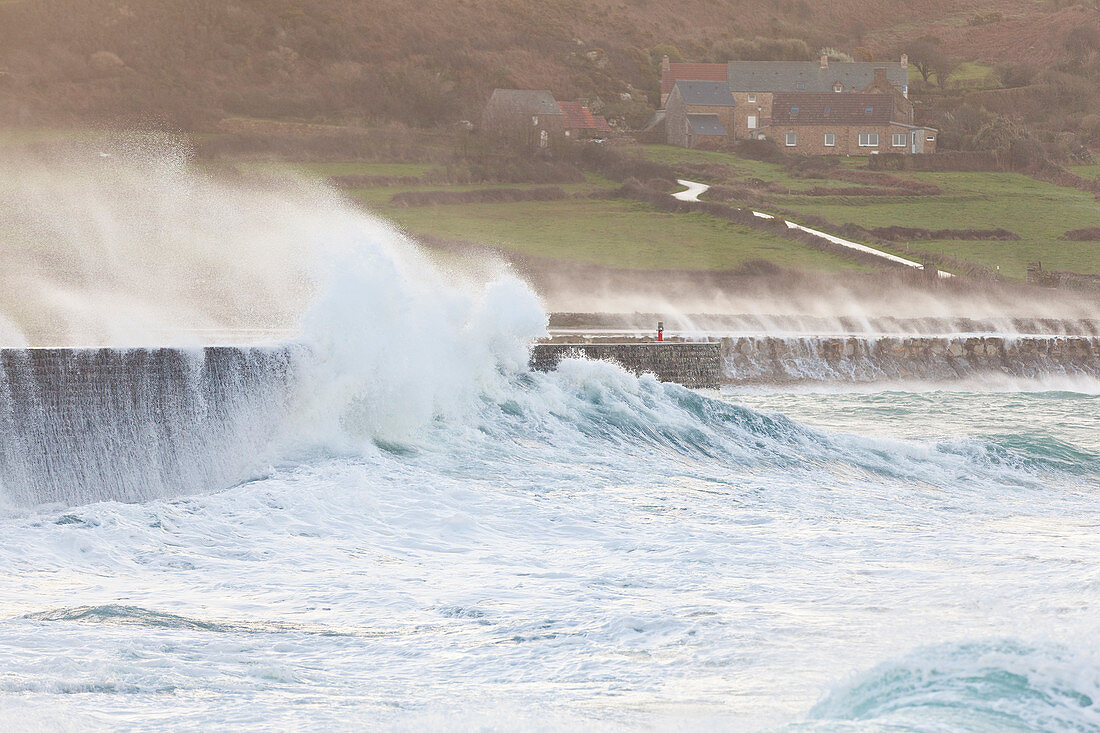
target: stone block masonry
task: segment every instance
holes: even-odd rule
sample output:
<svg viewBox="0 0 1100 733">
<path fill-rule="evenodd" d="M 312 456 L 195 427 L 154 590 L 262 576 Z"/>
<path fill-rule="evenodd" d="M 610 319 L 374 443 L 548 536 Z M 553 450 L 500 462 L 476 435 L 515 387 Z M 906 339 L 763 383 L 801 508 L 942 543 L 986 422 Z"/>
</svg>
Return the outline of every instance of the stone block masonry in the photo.
<svg viewBox="0 0 1100 733">
<path fill-rule="evenodd" d="M 721 339 L 723 382 L 729 384 L 777 384 L 807 382 L 837 382 L 846 383 L 900 380 L 946 381 L 975 376 L 998 374 L 1029 378 L 1065 375 L 1100 376 L 1100 338 L 1089 336 L 1004 336 L 959 334 L 951 336 L 877 336 L 873 337 L 785 336 L 736 336 Z"/>
<path fill-rule="evenodd" d="M 533 347 L 530 363 L 533 369 L 541 371 L 552 371 L 562 359 L 580 355 L 588 359 L 612 361 L 634 374 L 653 373 L 660 381 L 677 383 L 690 388 L 718 388 L 721 381 L 721 358 L 720 347 L 717 342 L 645 342 L 641 343 L 557 344 L 538 344 Z"/>
<path fill-rule="evenodd" d="M 0 349 L 0 500 L 29 505 L 51 502 L 78 504 L 104 500 L 137 501 L 222 489 L 247 477 L 257 459 L 266 449 L 290 408 L 303 349 L 292 346 L 265 347 L 209 347 L 197 349 Z"/>
</svg>

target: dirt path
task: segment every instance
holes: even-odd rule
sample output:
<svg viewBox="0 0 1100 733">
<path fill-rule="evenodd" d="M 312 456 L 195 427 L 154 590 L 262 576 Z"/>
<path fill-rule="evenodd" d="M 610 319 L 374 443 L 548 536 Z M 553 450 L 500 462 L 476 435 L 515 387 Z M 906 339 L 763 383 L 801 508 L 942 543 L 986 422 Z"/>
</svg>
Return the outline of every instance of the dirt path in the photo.
<svg viewBox="0 0 1100 733">
<path fill-rule="evenodd" d="M 677 183 L 686 187 L 688 190 L 672 194 L 673 197 L 681 201 L 698 202 L 700 195 L 709 189 L 710 185 L 679 179 L 678 178 Z"/>
<path fill-rule="evenodd" d="M 800 225 L 790 221 L 786 221 L 787 228 L 796 229 L 818 236 L 834 244 L 875 256 L 902 265 L 919 269 L 923 269 L 923 264 L 849 240 L 844 239 L 821 231 Z M 678 178 L 677 183 L 686 187 L 686 190 L 671 195 L 680 201 L 698 202 L 700 195 L 710 189 L 709 185 Z M 770 219 L 774 216 L 762 212 L 751 211 L 754 215 L 760 218 Z M 954 277 L 951 273 L 940 271 L 938 277 L 945 278 Z"/>
</svg>

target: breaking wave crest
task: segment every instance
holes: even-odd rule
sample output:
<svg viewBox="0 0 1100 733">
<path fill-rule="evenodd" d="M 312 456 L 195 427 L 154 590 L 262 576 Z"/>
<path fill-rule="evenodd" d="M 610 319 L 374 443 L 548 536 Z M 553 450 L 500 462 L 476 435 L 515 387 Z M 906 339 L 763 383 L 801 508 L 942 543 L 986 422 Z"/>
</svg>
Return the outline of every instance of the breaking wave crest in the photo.
<svg viewBox="0 0 1100 733">
<path fill-rule="evenodd" d="M 897 661 L 884 663 L 827 696 L 808 715 L 813 722 L 796 727 L 800 730 L 890 730 L 920 732 L 958 730 L 977 731 L 1094 731 L 1100 726 L 1100 670 L 1094 655 L 1053 645 L 1037 646 L 1010 640 L 938 645 L 920 649 Z"/>
</svg>

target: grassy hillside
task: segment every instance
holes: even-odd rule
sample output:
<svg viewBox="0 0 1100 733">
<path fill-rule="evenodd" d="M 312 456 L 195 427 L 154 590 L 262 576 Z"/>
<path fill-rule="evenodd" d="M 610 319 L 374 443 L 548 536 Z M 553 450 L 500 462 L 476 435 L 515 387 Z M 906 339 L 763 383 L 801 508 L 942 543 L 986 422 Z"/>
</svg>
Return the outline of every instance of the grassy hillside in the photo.
<svg viewBox="0 0 1100 733">
<path fill-rule="evenodd" d="M 958 57 L 990 62 L 1048 59 L 1060 50 L 1066 23 L 1095 23 L 1096 11 L 1083 8 L 1058 10 L 1055 2 L 960 0 L 778 0 L 766 4 L 744 0 L 686 0 L 674 4 L 648 0 L 438 0 L 429 4 L 396 0 L 240 0 L 234 3 L 212 0 L 102 2 L 98 0 L 15 0 L 0 4 L 0 117 L 10 123 L 79 123 L 98 120 L 165 121 L 186 129 L 200 129 L 225 116 L 363 122 L 394 120 L 421 126 L 476 118 L 478 107 L 494 86 L 547 87 L 562 98 L 586 97 L 623 123 L 638 123 L 656 101 L 657 63 L 664 52 L 690 59 L 760 58 L 780 55 L 812 58 L 823 45 L 851 50 L 860 45 L 882 58 L 895 56 L 900 43 L 927 32 L 937 33 Z M 970 29 L 966 19 L 988 12 L 993 4 L 1006 20 Z"/>
<path fill-rule="evenodd" d="M 795 176 L 786 166 L 750 160 L 724 153 L 697 151 L 661 146 L 645 146 L 639 152 L 652 160 L 670 163 L 686 174 L 715 184 L 748 183 L 759 208 L 779 212 L 791 212 L 791 218 L 819 217 L 838 227 L 851 223 L 868 229 L 897 226 L 931 230 L 1006 229 L 1020 237 L 1012 241 L 942 239 L 902 241 L 883 247 L 902 255 L 918 250 L 981 264 L 1009 279 L 1023 280 L 1027 262 L 1042 261 L 1045 268 L 1100 274 L 1100 242 L 1072 242 L 1062 239 L 1067 231 L 1097 225 L 1097 202 L 1093 194 L 1046 183 L 1019 173 L 893 173 L 897 179 L 935 185 L 940 192 L 927 195 L 821 195 L 812 189 L 823 186 L 842 189 L 852 185 L 841 181 Z M 855 170 L 865 162 L 854 158 L 840 167 Z M 1094 174 L 1096 166 L 1081 166 L 1076 169 L 1080 175 Z"/>
</svg>

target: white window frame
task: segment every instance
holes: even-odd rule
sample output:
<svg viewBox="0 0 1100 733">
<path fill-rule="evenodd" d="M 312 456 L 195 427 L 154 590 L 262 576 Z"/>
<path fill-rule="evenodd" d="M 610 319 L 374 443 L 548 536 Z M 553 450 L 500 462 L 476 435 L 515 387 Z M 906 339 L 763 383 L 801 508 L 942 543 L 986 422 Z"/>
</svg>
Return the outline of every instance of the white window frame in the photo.
<svg viewBox="0 0 1100 733">
<path fill-rule="evenodd" d="M 879 134 L 870 132 L 862 132 L 858 134 L 858 147 L 879 147 L 880 141 Z"/>
<path fill-rule="evenodd" d="M 906 137 L 905 133 L 892 133 L 892 147 L 905 147 L 906 143 Z"/>
<path fill-rule="evenodd" d="M 796 131 L 786 131 L 784 139 L 786 147 L 793 147 L 797 146 L 797 139 L 798 135 Z"/>
<path fill-rule="evenodd" d="M 836 143 L 836 133 L 832 132 L 824 132 L 824 138 L 823 142 L 825 147 L 835 147 Z M 830 137 L 832 141 L 830 143 Z"/>
<path fill-rule="evenodd" d="M 757 115 L 753 114 L 751 115 L 747 115 L 746 121 L 747 129 L 752 130 L 757 129 Z"/>
<path fill-rule="evenodd" d="M 755 94 L 749 94 L 747 99 L 748 103 L 756 103 L 757 101 L 757 95 Z"/>
</svg>

